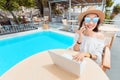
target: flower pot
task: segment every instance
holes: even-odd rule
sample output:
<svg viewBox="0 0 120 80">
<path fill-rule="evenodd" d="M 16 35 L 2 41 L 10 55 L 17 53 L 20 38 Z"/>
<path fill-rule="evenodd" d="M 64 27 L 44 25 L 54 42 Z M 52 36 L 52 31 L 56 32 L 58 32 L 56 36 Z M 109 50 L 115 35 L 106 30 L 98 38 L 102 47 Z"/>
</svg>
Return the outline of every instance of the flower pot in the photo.
<svg viewBox="0 0 120 80">
<path fill-rule="evenodd" d="M 47 24 L 43 24 L 43 29 L 49 29 L 49 25 Z"/>
</svg>

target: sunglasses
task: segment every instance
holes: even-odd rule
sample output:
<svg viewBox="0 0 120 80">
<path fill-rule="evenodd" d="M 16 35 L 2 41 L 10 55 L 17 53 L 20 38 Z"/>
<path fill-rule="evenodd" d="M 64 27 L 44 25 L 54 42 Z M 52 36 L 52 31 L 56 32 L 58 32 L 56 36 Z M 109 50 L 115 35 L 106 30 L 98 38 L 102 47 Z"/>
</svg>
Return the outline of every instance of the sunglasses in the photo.
<svg viewBox="0 0 120 80">
<path fill-rule="evenodd" d="M 99 18 L 97 17 L 93 18 L 87 17 L 86 16 L 84 21 L 87 23 L 89 23 L 91 20 L 93 23 L 97 23 L 99 20 Z"/>
</svg>

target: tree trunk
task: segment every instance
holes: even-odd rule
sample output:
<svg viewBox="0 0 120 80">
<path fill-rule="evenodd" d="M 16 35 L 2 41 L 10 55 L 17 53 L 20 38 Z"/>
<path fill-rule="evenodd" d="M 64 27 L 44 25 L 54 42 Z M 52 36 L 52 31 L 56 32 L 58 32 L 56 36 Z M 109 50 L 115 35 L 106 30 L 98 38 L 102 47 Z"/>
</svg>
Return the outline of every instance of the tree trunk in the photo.
<svg viewBox="0 0 120 80">
<path fill-rule="evenodd" d="M 30 22 L 33 22 L 32 11 L 30 11 Z"/>
<path fill-rule="evenodd" d="M 43 17 L 43 7 L 42 0 L 36 0 L 36 5 L 38 8 L 42 17 Z"/>
<path fill-rule="evenodd" d="M 12 11 L 9 11 L 12 15 L 15 20 L 16 23 L 19 24 L 21 23 L 19 21 Z"/>
</svg>

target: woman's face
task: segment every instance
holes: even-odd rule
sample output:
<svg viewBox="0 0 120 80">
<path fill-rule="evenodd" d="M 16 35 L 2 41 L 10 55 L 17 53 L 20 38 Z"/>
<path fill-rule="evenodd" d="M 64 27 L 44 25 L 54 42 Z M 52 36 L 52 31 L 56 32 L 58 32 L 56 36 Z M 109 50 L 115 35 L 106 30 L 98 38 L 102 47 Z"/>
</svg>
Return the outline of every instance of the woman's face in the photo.
<svg viewBox="0 0 120 80">
<path fill-rule="evenodd" d="M 84 19 L 84 26 L 85 26 L 87 30 L 92 31 L 94 31 L 92 30 L 96 27 L 99 20 L 99 17 L 95 14 L 90 14 L 86 15 L 86 17 Z"/>
</svg>

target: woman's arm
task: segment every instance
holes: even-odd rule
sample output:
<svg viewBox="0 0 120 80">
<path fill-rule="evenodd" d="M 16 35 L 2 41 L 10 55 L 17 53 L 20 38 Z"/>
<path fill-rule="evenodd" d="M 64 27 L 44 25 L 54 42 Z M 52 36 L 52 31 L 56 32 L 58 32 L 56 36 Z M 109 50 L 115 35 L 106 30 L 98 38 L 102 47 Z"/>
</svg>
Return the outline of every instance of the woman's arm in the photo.
<svg viewBox="0 0 120 80">
<path fill-rule="evenodd" d="M 85 27 L 81 27 L 81 29 L 79 30 L 74 31 L 79 35 L 78 39 L 75 41 L 75 45 L 73 46 L 73 50 L 78 51 L 80 50 L 80 44 L 82 43 L 83 33 L 85 31 Z"/>
<path fill-rule="evenodd" d="M 73 47 L 73 48 L 75 51 L 79 51 L 80 49 L 80 47 L 81 41 L 77 41 Z"/>
</svg>

